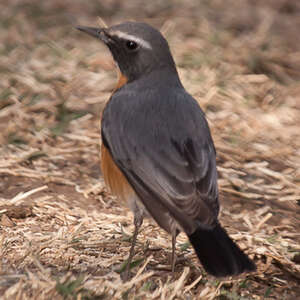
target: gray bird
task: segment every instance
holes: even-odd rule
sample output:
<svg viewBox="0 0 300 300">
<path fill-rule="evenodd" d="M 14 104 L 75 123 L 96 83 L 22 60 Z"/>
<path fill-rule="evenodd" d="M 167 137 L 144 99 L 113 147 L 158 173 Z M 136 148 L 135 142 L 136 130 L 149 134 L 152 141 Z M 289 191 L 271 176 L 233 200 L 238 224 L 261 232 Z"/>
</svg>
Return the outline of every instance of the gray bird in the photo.
<svg viewBox="0 0 300 300">
<path fill-rule="evenodd" d="M 157 224 L 172 236 L 172 272 L 175 267 L 175 246 L 177 234 L 182 230 L 186 233 L 200 261 L 207 272 L 217 277 L 233 275 L 256 270 L 255 265 L 232 240 L 218 222 L 219 207 L 215 148 L 205 116 L 197 102 L 182 86 L 167 42 L 159 31 L 144 23 L 128 22 L 107 28 L 96 28 L 79 26 L 78 29 L 102 41 L 109 49 L 120 71 L 119 81 L 103 112 L 101 134 L 102 132 L 101 165 L 105 181 L 112 193 L 121 201 L 127 202 L 134 214 L 134 223 L 135 227 L 127 267 L 128 276 L 130 263 L 134 255 L 134 249 L 139 229 L 142 224 L 144 216 L 150 215 Z"/>
</svg>

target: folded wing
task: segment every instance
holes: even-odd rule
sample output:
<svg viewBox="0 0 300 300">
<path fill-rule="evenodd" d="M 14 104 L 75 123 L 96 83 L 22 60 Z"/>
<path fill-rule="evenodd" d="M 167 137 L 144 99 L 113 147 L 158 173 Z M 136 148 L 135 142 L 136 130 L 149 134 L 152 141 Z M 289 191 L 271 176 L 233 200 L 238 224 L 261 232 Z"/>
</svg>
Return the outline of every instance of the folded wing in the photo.
<svg viewBox="0 0 300 300">
<path fill-rule="evenodd" d="M 215 151 L 206 120 L 203 113 L 195 100 L 183 90 L 160 92 L 160 100 L 150 92 L 145 91 L 143 95 L 135 96 L 125 91 L 116 93 L 107 105 L 103 114 L 102 127 L 102 138 L 105 145 L 109 150 L 114 161 L 123 173 L 153 218 L 160 224 L 160 214 L 155 213 L 160 209 L 167 211 L 170 215 L 187 234 L 192 234 L 198 227 L 209 228 L 215 226 L 219 209 L 218 200 L 217 177 Z"/>
</svg>

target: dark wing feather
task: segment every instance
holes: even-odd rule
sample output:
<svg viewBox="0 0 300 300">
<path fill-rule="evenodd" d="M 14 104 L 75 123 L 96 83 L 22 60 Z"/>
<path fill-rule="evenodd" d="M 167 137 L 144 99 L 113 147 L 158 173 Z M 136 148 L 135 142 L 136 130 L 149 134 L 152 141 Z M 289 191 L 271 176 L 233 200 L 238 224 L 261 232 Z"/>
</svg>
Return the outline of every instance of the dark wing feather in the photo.
<svg viewBox="0 0 300 300">
<path fill-rule="evenodd" d="M 171 90 L 160 90 L 158 98 L 155 91 L 145 91 L 137 95 L 125 89 L 116 93 L 109 102 L 104 110 L 102 122 L 102 137 L 115 162 L 124 174 L 149 212 L 155 218 L 154 210 L 160 207 L 168 212 L 188 234 L 192 233 L 197 226 L 208 227 L 214 226 L 219 211 L 215 151 L 206 120 L 203 113 L 195 100 L 182 89 Z"/>
</svg>

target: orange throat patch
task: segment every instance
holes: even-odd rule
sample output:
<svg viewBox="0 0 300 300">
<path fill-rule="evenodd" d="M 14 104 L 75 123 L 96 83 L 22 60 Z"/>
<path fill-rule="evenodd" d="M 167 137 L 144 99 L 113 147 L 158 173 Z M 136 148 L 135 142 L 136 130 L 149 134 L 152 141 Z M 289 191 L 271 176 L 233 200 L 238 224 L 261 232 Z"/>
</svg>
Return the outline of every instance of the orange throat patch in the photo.
<svg viewBox="0 0 300 300">
<path fill-rule="evenodd" d="M 122 73 L 121 72 L 119 68 L 117 66 L 118 77 L 118 81 L 116 86 L 114 90 L 114 92 L 121 88 L 123 86 L 128 82 L 128 78 Z"/>
</svg>

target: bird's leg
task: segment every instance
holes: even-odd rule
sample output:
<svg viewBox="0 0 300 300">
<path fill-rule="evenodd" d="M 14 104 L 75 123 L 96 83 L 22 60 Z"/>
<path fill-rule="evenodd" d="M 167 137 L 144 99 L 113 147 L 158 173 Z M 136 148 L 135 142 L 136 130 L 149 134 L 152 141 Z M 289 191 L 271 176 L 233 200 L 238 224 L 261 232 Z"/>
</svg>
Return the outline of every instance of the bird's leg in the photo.
<svg viewBox="0 0 300 300">
<path fill-rule="evenodd" d="M 177 232 L 176 230 L 173 234 L 172 232 L 172 254 L 171 258 L 172 270 L 172 276 L 174 276 L 175 269 L 176 259 L 176 252 L 175 254 L 176 246 L 176 242 Z"/>
<path fill-rule="evenodd" d="M 138 212 L 134 214 L 134 225 L 135 227 L 134 232 L 132 238 L 131 246 L 128 259 L 127 258 L 127 263 L 125 271 L 125 275 L 124 277 L 125 281 L 129 280 L 130 274 L 130 267 L 132 259 L 134 255 L 134 249 L 136 242 L 139 230 L 143 222 L 143 214 L 142 214 Z"/>
</svg>

